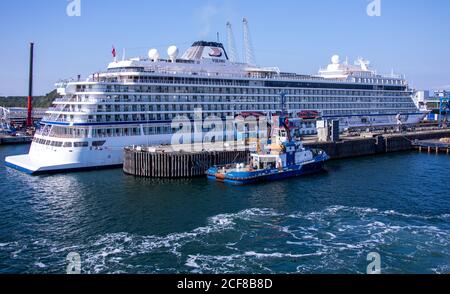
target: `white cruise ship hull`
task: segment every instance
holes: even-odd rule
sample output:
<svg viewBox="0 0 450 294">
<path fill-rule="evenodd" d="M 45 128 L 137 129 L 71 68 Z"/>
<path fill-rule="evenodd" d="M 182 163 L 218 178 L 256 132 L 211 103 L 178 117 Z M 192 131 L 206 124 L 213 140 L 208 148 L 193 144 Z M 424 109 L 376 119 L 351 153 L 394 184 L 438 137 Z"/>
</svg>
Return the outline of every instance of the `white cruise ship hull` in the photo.
<svg viewBox="0 0 450 294">
<path fill-rule="evenodd" d="M 171 135 L 165 135 L 143 136 L 133 136 L 102 138 L 107 142 L 101 147 L 86 147 L 72 148 L 56 147 L 38 144 L 34 142 L 32 143 L 28 154 L 6 157 L 5 161 L 5 165 L 29 174 L 35 174 L 57 172 L 63 172 L 79 170 L 107 168 L 121 166 L 123 162 L 123 151 L 126 146 L 135 145 L 160 144 L 166 144 L 170 142 Z"/>
</svg>

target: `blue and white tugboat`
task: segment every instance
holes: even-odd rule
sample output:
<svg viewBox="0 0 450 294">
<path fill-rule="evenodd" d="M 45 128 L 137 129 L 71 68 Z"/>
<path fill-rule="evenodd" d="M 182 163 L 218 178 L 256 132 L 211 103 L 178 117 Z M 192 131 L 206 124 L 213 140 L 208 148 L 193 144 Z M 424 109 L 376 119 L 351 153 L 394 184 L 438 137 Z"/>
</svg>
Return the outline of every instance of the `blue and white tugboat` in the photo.
<svg viewBox="0 0 450 294">
<path fill-rule="evenodd" d="M 225 166 L 218 166 L 210 168 L 207 172 L 208 178 L 223 182 L 235 184 L 247 184 L 264 181 L 270 181 L 279 180 L 291 177 L 311 174 L 323 171 L 325 161 L 329 160 L 329 156 L 322 150 L 305 148 L 302 143 L 299 136 L 298 128 L 292 127 L 288 119 L 284 116 L 279 116 L 279 126 L 272 129 L 271 141 L 265 151 L 251 154 L 251 159 L 249 164 L 241 163 Z"/>
</svg>

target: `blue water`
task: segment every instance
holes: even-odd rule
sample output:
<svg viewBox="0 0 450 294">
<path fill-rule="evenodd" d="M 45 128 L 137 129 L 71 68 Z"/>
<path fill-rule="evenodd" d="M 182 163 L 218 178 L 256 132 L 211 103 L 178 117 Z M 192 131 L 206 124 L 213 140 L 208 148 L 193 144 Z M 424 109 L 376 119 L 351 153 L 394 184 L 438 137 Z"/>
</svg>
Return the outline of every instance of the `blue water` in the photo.
<svg viewBox="0 0 450 294">
<path fill-rule="evenodd" d="M 450 156 L 421 154 L 413 152 L 329 162 L 325 174 L 251 186 L 230 186 L 208 181 L 203 178 L 167 181 L 142 179 L 124 175 L 120 169 L 32 177 L 8 168 L 0 166 L 0 273 L 66 273 L 66 257 L 69 252 L 80 253 L 82 273 L 366 273 L 368 252 L 379 252 L 383 273 L 450 273 L 450 201 L 449 184 Z M 8 155 L 26 152 L 28 146 L 0 147 L 0 160 Z"/>
</svg>

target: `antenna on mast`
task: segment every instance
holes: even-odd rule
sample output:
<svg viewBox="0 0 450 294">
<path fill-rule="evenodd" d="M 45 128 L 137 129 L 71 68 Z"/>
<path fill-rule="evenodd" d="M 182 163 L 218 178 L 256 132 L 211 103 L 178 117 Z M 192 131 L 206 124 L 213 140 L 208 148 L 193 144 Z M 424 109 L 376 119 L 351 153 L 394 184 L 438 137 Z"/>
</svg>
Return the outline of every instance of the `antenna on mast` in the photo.
<svg viewBox="0 0 450 294">
<path fill-rule="evenodd" d="M 229 22 L 228 21 L 226 25 L 227 29 L 227 46 L 229 58 L 230 62 L 234 62 L 234 63 L 238 62 L 238 58 L 236 49 L 235 45 L 235 41 L 231 23 Z"/>
<path fill-rule="evenodd" d="M 244 43 L 244 47 L 245 55 L 244 53 L 245 63 L 246 63 L 250 65 L 256 65 L 255 61 L 252 44 L 251 41 L 249 29 L 248 22 L 246 18 L 243 18 L 243 25 Z"/>
<path fill-rule="evenodd" d="M 29 127 L 28 128 L 33 126 L 32 109 L 33 88 L 33 69 L 34 49 L 34 44 L 32 41 L 30 44 L 30 52 L 29 73 L 29 83 L 27 105 L 27 112 L 26 127 Z"/>
</svg>

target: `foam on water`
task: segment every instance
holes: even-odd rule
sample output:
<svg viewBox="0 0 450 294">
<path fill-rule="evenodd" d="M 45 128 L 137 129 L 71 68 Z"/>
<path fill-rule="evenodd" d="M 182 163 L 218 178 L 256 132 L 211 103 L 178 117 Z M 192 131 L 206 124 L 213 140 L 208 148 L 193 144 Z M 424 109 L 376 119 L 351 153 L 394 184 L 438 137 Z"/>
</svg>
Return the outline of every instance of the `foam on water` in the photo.
<svg viewBox="0 0 450 294">
<path fill-rule="evenodd" d="M 297 212 L 284 214 L 271 209 L 251 208 L 236 213 L 220 214 L 207 218 L 206 225 L 184 232 L 176 232 L 161 236 L 155 235 L 145 236 L 123 232 L 106 234 L 94 237 L 82 244 L 67 246 L 55 240 L 41 239 L 33 241 L 29 248 L 20 241 L 0 244 L 0 253 L 9 251 L 12 261 L 28 251 L 46 251 L 62 257 L 71 251 L 80 252 L 83 272 L 90 273 L 129 272 L 182 272 L 205 273 L 258 272 L 262 273 L 281 272 L 363 272 L 367 253 L 375 251 L 388 257 L 393 249 L 404 251 L 407 258 L 417 260 L 440 252 L 438 263 L 426 268 L 418 268 L 424 272 L 449 273 L 448 260 L 450 260 L 450 231 L 444 215 L 436 216 L 406 215 L 393 211 L 381 211 L 370 208 L 331 206 L 322 210 L 307 213 Z M 40 261 L 27 271 L 32 271 L 37 268 L 52 271 L 62 271 L 64 260 L 57 264 L 61 269 Z M 400 270 L 395 259 L 384 258 L 385 268 L 395 272 Z M 136 259 L 144 260 L 144 263 L 135 263 Z M 402 220 L 406 217 L 409 219 L 408 224 Z"/>
<path fill-rule="evenodd" d="M 41 268 L 46 268 L 47 266 L 41 262 L 37 262 L 36 261 L 35 266 L 38 266 L 36 267 L 43 269 Z"/>
</svg>

